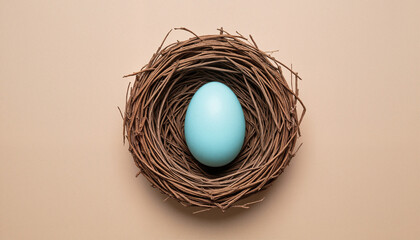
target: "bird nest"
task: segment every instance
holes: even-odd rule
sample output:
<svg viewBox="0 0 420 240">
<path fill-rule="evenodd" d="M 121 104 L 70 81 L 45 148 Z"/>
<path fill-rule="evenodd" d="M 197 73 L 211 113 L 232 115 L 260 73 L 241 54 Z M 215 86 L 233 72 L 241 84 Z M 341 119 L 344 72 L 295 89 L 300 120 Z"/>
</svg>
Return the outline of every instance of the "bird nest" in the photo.
<svg viewBox="0 0 420 240">
<path fill-rule="evenodd" d="M 247 38 L 238 33 L 230 34 L 221 28 L 219 34 L 199 36 L 185 28 L 176 28 L 190 32 L 194 36 L 188 40 L 175 42 L 163 48 L 164 43 L 170 32 L 166 36 L 160 46 L 147 64 L 138 72 L 124 76 L 135 76 L 135 81 L 132 87 L 127 89 L 125 113 L 123 117 L 124 124 L 124 138 L 129 142 L 129 149 L 141 174 L 155 187 L 168 196 L 175 199 L 183 205 L 200 207 L 199 212 L 219 207 L 223 211 L 231 207 L 240 207 L 247 208 L 252 202 L 238 205 L 237 201 L 268 187 L 283 171 L 297 151 L 296 143 L 300 133 L 299 127 L 306 109 L 298 96 L 298 81 L 300 77 L 288 67 L 277 60 L 268 53 L 260 50 L 251 36 Z M 207 167 L 198 162 L 189 151 L 184 135 L 184 121 L 188 105 L 195 92 L 204 84 L 213 81 L 219 81 L 230 87 L 237 97 L 243 109 L 246 123 L 246 132 L 243 146 L 238 156 L 226 166 L 217 168 Z M 282 73 L 282 69 L 287 69 L 290 74 L 290 86 Z M 296 110 L 300 103 L 301 111 Z"/>
</svg>

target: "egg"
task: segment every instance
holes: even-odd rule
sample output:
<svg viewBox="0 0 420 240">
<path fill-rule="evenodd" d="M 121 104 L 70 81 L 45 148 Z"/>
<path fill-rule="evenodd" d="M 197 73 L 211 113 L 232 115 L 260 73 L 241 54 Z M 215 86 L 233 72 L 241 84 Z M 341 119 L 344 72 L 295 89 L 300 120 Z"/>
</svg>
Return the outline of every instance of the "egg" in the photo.
<svg viewBox="0 0 420 240">
<path fill-rule="evenodd" d="M 239 153 L 245 140 L 245 117 L 240 102 L 232 90 L 224 84 L 219 82 L 209 82 L 200 87 L 193 96 L 188 106 L 185 118 L 184 126 L 184 130 L 186 142 L 189 149 L 194 158 L 203 164 L 212 167 L 221 167 L 231 162 Z"/>
</svg>

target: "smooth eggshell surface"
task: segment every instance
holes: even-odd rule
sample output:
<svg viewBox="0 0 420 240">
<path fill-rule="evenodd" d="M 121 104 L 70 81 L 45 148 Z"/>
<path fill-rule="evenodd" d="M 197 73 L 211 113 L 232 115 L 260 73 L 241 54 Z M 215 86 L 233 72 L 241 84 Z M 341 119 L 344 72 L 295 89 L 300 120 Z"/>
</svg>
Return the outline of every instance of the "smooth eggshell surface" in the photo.
<svg viewBox="0 0 420 240">
<path fill-rule="evenodd" d="M 185 136 L 188 147 L 193 156 L 200 162 L 205 165 L 212 167 L 219 167 L 227 164 L 234 160 L 240 151 L 244 142 L 245 134 L 245 118 L 242 108 L 238 99 L 232 90 L 224 84 L 217 82 L 210 82 L 199 88 L 192 98 L 187 109 L 184 126 Z"/>
</svg>

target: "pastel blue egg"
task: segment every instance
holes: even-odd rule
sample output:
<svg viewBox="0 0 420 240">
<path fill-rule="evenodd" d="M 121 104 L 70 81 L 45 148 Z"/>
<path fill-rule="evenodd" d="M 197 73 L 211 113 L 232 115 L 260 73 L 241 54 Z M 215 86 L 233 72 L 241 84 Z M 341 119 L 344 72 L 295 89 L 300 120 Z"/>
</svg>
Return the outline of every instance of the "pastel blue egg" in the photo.
<svg viewBox="0 0 420 240">
<path fill-rule="evenodd" d="M 187 145 L 193 156 L 200 162 L 205 165 L 212 167 L 219 167 L 227 164 L 234 160 L 240 151 L 244 142 L 245 134 L 245 118 L 242 108 L 238 99 L 232 90 L 224 84 L 217 82 L 210 82 L 199 88 L 192 98 L 187 109 L 184 126 L 184 131 Z"/>
</svg>

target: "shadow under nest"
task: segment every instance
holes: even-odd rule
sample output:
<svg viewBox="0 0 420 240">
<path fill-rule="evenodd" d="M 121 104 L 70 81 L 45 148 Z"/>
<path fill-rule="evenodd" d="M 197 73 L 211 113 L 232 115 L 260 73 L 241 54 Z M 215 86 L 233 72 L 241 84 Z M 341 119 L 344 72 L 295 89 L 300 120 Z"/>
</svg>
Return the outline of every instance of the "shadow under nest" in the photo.
<svg viewBox="0 0 420 240">
<path fill-rule="evenodd" d="M 170 197 L 175 199 L 183 205 L 200 207 L 203 211 L 218 207 L 223 211 L 231 207 L 247 207 L 254 202 L 238 205 L 234 205 L 237 201 L 268 187 L 282 172 L 296 152 L 296 143 L 300 133 L 299 127 L 306 110 L 298 95 L 298 74 L 258 48 L 250 35 L 251 42 L 239 33 L 232 35 L 221 29 L 219 34 L 199 36 L 187 29 L 181 27 L 195 36 L 185 41 L 179 41 L 162 48 L 165 41 L 170 32 L 166 36 L 162 44 L 146 65 L 140 71 L 126 76 L 135 76 L 135 81 L 127 96 L 124 118 L 124 138 L 129 142 L 129 149 L 140 172 L 155 187 Z M 240 153 L 231 163 L 223 167 L 215 168 L 207 167 L 196 161 L 189 151 L 184 136 L 184 119 L 189 102 L 196 91 L 204 84 L 213 81 L 225 83 L 237 96 L 244 113 L 246 124 L 246 132 L 244 144 Z M 283 75 L 282 67 L 290 72 L 290 87 Z M 300 115 L 297 109 L 298 103 L 303 107 Z"/>
</svg>

